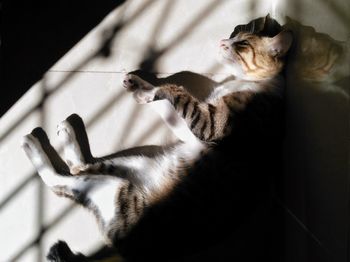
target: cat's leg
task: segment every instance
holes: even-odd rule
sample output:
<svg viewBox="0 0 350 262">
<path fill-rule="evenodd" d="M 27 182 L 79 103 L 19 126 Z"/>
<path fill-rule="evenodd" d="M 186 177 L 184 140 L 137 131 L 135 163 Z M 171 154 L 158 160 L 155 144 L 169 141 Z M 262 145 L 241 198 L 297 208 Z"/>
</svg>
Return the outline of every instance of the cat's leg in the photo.
<svg viewBox="0 0 350 262">
<path fill-rule="evenodd" d="M 84 177 L 76 177 L 71 174 L 68 167 L 60 157 L 50 143 L 45 132 L 40 128 L 36 128 L 29 134 L 24 137 L 22 141 L 22 147 L 30 160 L 36 169 L 43 182 L 57 195 L 69 198 L 79 203 L 83 202 L 83 198 L 84 190 L 87 189 Z"/>
<path fill-rule="evenodd" d="M 82 205 L 93 212 L 98 222 L 100 228 L 108 244 L 112 241 L 115 236 L 123 236 L 132 225 L 136 223 L 149 201 L 148 195 L 138 187 L 134 186 L 130 181 L 119 177 L 101 174 L 90 174 L 86 173 L 78 176 L 75 176 L 69 173 L 69 169 L 51 145 L 45 132 L 40 128 L 36 128 L 29 134 L 24 137 L 22 142 L 22 146 L 25 152 L 37 170 L 44 183 L 55 193 L 59 196 L 68 198 Z M 128 159 L 130 158 L 124 158 L 114 163 L 114 169 L 123 169 L 130 173 L 134 172 L 135 166 L 142 170 L 142 162 L 137 162 L 143 158 Z"/>
<path fill-rule="evenodd" d="M 137 76 L 133 74 L 127 74 L 123 81 L 123 85 L 129 92 L 133 92 L 133 96 L 136 101 L 141 104 L 150 103 L 153 110 L 159 114 L 164 121 L 172 131 L 176 137 L 178 137 L 181 141 L 195 145 L 199 145 L 201 143 L 188 127 L 186 122 L 184 120 L 178 113 L 174 107 L 170 102 L 165 100 L 159 101 L 155 101 L 155 96 L 159 88 L 154 86 L 146 81 Z"/>
<path fill-rule="evenodd" d="M 57 134 L 60 141 L 63 147 L 64 158 L 69 167 L 71 174 L 77 174 L 88 169 L 90 165 L 94 160 L 90 150 L 88 139 L 83 121 L 77 114 L 73 114 L 65 120 L 60 123 L 57 127 Z"/>
<path fill-rule="evenodd" d="M 110 208 L 113 206 L 115 190 L 124 182 L 122 179 L 114 178 L 115 177 L 87 175 L 75 176 L 70 173 L 68 167 L 60 157 L 50 143 L 45 132 L 40 128 L 36 128 L 29 134 L 24 137 L 22 141 L 22 146 L 29 159 L 30 159 L 44 183 L 56 194 L 70 199 L 85 206 L 90 203 L 89 198 L 96 200 L 96 202 L 101 201 L 101 205 L 103 209 L 101 213 L 105 213 L 104 217 L 110 217 L 111 215 L 109 208 L 103 208 L 104 204 L 108 205 L 108 200 Z M 105 190 L 106 196 L 105 204 L 99 196 L 100 188 Z M 97 193 L 92 196 L 92 192 Z"/>
<path fill-rule="evenodd" d="M 227 124 L 230 114 L 230 108 L 229 99 L 221 99 L 211 103 L 201 102 L 182 87 L 177 85 L 167 84 L 155 87 L 145 81 L 136 75 L 131 74 L 127 74 L 123 82 L 124 87 L 129 91 L 132 92 L 135 99 L 138 103 L 149 103 L 154 101 L 165 100 L 172 106 L 178 116 L 185 120 L 187 129 L 199 139 L 206 142 L 214 141 L 224 136 L 228 131 L 229 127 Z M 173 122 L 180 122 L 174 117 L 166 117 L 164 119 L 178 137 L 184 141 L 193 141 L 190 135 L 186 137 L 181 132 L 184 132 L 185 128 L 179 128 L 180 132 L 174 128 Z M 164 107 L 157 111 L 161 114 L 166 106 L 162 105 Z M 170 110 L 169 107 L 165 110 Z"/>
<path fill-rule="evenodd" d="M 27 156 L 30 160 L 38 172 L 45 184 L 51 188 L 55 187 L 56 185 L 69 184 L 74 181 L 70 178 L 69 168 L 60 157 L 51 145 L 46 134 L 43 129 L 39 128 L 35 128 L 31 133 L 23 137 L 21 145 Z M 60 175 L 57 175 L 59 171 Z"/>
</svg>

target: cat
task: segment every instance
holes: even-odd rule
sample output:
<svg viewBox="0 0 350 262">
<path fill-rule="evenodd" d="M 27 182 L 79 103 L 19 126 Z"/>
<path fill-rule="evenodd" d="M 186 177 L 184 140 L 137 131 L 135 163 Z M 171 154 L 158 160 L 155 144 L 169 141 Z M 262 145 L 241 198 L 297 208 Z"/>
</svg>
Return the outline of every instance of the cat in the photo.
<svg viewBox="0 0 350 262">
<path fill-rule="evenodd" d="M 276 21 L 268 16 L 255 20 L 247 26 L 234 31 L 229 38 L 219 42 L 223 62 L 229 66 L 235 79 L 215 88 L 204 101 L 200 101 L 182 87 L 174 84 L 164 84 L 155 86 L 133 73 L 126 74 L 122 84 L 133 96 L 138 103 L 144 104 L 148 103 L 153 104 L 179 140 L 173 144 L 157 146 L 147 146 L 128 149 L 105 158 L 96 158 L 91 155 L 83 120 L 75 113 L 58 125 L 57 134 L 64 147 L 62 159 L 51 145 L 45 131 L 39 127 L 23 138 L 22 147 L 38 172 L 44 183 L 56 194 L 70 199 L 90 210 L 95 215 L 100 230 L 107 244 L 117 246 L 120 240 L 127 239 L 143 218 L 152 207 L 165 202 L 179 187 L 182 182 L 190 178 L 197 163 L 209 158 L 220 145 L 232 151 L 237 150 L 231 157 L 239 159 L 265 159 L 264 152 L 270 152 L 265 143 L 275 139 L 274 120 L 274 105 L 283 99 L 283 71 L 287 54 L 293 40 L 291 32 L 283 30 Z M 61 243 L 52 248 L 48 257 L 51 261 L 66 261 L 57 249 Z M 235 142 L 232 149 L 232 143 L 227 143 L 232 136 Z M 265 164 L 259 161 L 248 166 L 261 163 L 261 170 Z M 267 115 L 269 120 L 263 121 Z M 252 149 L 253 144 L 258 147 Z M 78 132 L 79 127 L 82 133 Z"/>
</svg>

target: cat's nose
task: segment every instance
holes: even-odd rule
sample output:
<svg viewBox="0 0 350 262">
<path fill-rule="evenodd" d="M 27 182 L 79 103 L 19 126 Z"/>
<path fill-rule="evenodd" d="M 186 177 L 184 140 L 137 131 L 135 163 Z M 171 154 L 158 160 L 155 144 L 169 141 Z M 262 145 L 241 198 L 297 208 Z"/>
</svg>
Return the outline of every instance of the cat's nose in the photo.
<svg viewBox="0 0 350 262">
<path fill-rule="evenodd" d="M 224 39 L 219 42 L 219 46 L 226 50 L 230 49 L 229 48 L 229 43 L 228 39 Z"/>
<path fill-rule="evenodd" d="M 222 46 L 226 46 L 227 40 L 228 39 L 222 39 L 221 41 L 220 39 L 219 45 Z"/>
</svg>

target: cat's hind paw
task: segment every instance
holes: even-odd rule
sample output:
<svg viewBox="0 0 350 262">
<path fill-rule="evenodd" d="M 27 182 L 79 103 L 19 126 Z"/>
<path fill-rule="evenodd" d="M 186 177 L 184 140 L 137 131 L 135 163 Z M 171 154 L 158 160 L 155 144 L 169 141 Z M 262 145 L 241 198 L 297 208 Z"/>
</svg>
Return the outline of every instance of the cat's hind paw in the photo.
<svg viewBox="0 0 350 262">
<path fill-rule="evenodd" d="M 75 131 L 71 124 L 67 120 L 63 120 L 60 124 L 57 125 L 57 134 L 63 146 L 63 149 L 65 161 L 69 167 L 71 174 L 75 175 L 81 172 L 86 170 L 88 168 L 81 150 L 79 143 L 78 143 Z"/>
<path fill-rule="evenodd" d="M 73 129 L 66 119 L 65 121 L 63 121 L 59 124 L 57 126 L 57 135 L 62 142 L 69 143 L 76 140 L 75 133 Z"/>
<path fill-rule="evenodd" d="M 76 254 L 73 253 L 65 241 L 59 241 L 56 243 L 51 247 L 47 256 L 48 261 L 55 262 L 70 262 L 87 261 L 85 256 L 80 253 Z"/>
<path fill-rule="evenodd" d="M 21 146 L 22 148 L 25 152 L 28 158 L 30 159 L 34 166 L 38 171 L 46 167 L 52 167 L 52 165 L 47 156 L 40 141 L 35 135 L 33 132 L 32 133 L 27 135 L 22 138 L 21 142 Z"/>
<path fill-rule="evenodd" d="M 21 141 L 20 144 L 22 148 L 25 152 L 30 160 L 31 158 L 32 160 L 33 154 L 35 154 L 37 150 L 37 147 L 39 143 L 35 137 L 31 134 L 27 134 L 29 135 L 24 136 Z"/>
</svg>

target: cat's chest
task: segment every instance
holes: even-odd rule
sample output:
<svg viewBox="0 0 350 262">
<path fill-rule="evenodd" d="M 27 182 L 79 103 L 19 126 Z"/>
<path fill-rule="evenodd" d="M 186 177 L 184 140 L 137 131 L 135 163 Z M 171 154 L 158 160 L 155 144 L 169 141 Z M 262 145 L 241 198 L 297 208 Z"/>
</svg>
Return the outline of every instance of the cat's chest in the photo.
<svg viewBox="0 0 350 262">
<path fill-rule="evenodd" d="M 259 86 L 254 82 L 250 82 L 235 80 L 233 81 L 226 82 L 226 83 L 215 88 L 212 93 L 211 93 L 207 99 L 207 102 L 213 102 L 218 99 L 219 99 L 224 96 L 232 93 L 237 92 L 251 91 L 258 92 L 259 90 Z"/>
</svg>

